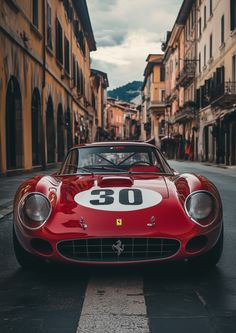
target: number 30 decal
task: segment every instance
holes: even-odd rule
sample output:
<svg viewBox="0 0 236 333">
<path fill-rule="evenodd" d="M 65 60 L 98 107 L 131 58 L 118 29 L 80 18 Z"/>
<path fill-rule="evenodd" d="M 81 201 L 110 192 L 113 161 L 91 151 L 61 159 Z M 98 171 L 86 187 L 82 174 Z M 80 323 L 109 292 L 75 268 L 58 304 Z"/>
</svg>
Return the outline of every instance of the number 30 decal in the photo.
<svg viewBox="0 0 236 333">
<path fill-rule="evenodd" d="M 142 197 L 142 193 L 141 190 L 137 189 L 121 189 L 119 192 L 119 203 L 125 205 L 141 205 L 143 201 Z M 92 190 L 91 195 L 94 196 L 92 195 L 98 196 L 98 199 L 92 200 L 89 202 L 93 205 L 108 205 L 113 203 L 114 201 L 114 190 L 108 189 L 100 189 L 98 190 Z"/>
<path fill-rule="evenodd" d="M 130 211 L 142 209 L 154 206 L 158 204 L 162 201 L 162 197 L 160 193 L 152 190 L 139 188 L 124 188 L 117 187 L 113 188 L 94 188 L 77 194 L 74 198 L 77 203 L 82 206 L 97 210 L 112 211 Z"/>
</svg>

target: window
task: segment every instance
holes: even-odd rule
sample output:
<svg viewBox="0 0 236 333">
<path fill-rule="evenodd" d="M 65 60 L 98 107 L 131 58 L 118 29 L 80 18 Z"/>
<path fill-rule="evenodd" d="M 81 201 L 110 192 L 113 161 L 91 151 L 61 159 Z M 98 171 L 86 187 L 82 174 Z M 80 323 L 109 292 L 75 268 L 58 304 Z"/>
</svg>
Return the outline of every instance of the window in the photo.
<svg viewBox="0 0 236 333">
<path fill-rule="evenodd" d="M 80 76 L 80 69 L 77 61 L 76 66 L 76 85 L 78 94 L 81 95 L 81 91 Z"/>
<path fill-rule="evenodd" d="M 80 75 L 81 89 L 81 95 L 83 95 L 84 97 L 85 93 L 85 88 L 84 90 L 85 86 L 85 82 L 84 77 L 82 70 L 80 71 Z"/>
<path fill-rule="evenodd" d="M 231 24 L 231 31 L 235 30 L 236 28 L 236 4 L 235 0 L 230 0 L 230 8 Z"/>
<path fill-rule="evenodd" d="M 73 84 L 74 88 L 76 85 L 76 64 L 75 57 L 73 54 L 72 66 Z"/>
<path fill-rule="evenodd" d="M 161 90 L 160 92 L 161 98 L 161 102 L 165 102 L 165 90 Z"/>
<path fill-rule="evenodd" d="M 224 39 L 225 29 L 225 23 L 224 14 L 221 18 L 221 45 L 223 45 L 225 41 Z"/>
<path fill-rule="evenodd" d="M 199 53 L 199 63 L 198 61 L 199 67 L 199 73 L 201 73 L 201 53 Z"/>
<path fill-rule="evenodd" d="M 204 6 L 204 30 L 206 27 L 206 6 Z"/>
<path fill-rule="evenodd" d="M 58 19 L 56 19 L 56 57 L 58 61 L 62 64 L 63 64 L 63 47 L 62 32 L 62 28 L 60 23 Z"/>
<path fill-rule="evenodd" d="M 235 82 L 236 82 L 236 55 L 234 55 L 232 59 L 232 81 Z"/>
<path fill-rule="evenodd" d="M 33 0 L 32 3 L 32 21 L 34 26 L 38 28 L 38 0 Z"/>
<path fill-rule="evenodd" d="M 70 9 L 69 0 L 63 0 L 63 4 L 65 9 L 65 11 L 66 12 L 68 19 L 70 15 Z"/>
<path fill-rule="evenodd" d="M 204 47 L 204 68 L 206 65 L 206 44 Z"/>
<path fill-rule="evenodd" d="M 51 50 L 52 48 L 52 27 L 51 20 L 52 22 L 51 18 L 52 14 L 50 5 L 47 2 L 47 45 Z"/>
<path fill-rule="evenodd" d="M 213 14 L 213 9 L 212 4 L 212 0 L 209 0 L 210 16 L 214 15 Z"/>
<path fill-rule="evenodd" d="M 85 44 L 84 35 L 82 30 L 80 30 L 77 35 L 77 40 L 79 44 L 81 50 L 84 56 L 85 56 Z"/>
<path fill-rule="evenodd" d="M 213 56 L 213 36 L 211 33 L 209 43 L 209 54 L 210 60 Z"/>
<path fill-rule="evenodd" d="M 70 74 L 70 48 L 68 39 L 67 39 L 65 35 L 64 40 L 64 52 L 65 66 L 65 70 L 67 74 Z"/>
<path fill-rule="evenodd" d="M 202 32 L 202 20 L 203 19 L 199 18 L 199 38 L 201 38 Z"/>
<path fill-rule="evenodd" d="M 195 7 L 193 10 L 192 8 L 191 15 L 191 28 L 193 29 L 195 22 L 195 14 L 194 16 L 195 12 Z"/>
<path fill-rule="evenodd" d="M 160 81 L 163 82 L 165 81 L 165 69 L 166 68 L 162 67 L 160 69 Z"/>
</svg>

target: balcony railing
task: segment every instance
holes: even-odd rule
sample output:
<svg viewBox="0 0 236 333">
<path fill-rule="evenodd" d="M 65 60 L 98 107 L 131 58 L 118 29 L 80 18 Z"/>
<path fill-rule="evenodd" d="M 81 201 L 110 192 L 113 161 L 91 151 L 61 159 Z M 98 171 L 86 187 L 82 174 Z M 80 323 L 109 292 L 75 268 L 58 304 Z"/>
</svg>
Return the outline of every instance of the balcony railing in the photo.
<svg viewBox="0 0 236 333">
<path fill-rule="evenodd" d="M 186 61 L 184 66 L 181 72 L 180 73 L 179 77 L 177 81 L 177 84 L 184 87 L 191 83 L 195 77 L 196 67 L 196 61 L 194 61 L 188 60 L 190 61 Z"/>
<path fill-rule="evenodd" d="M 211 104 L 225 107 L 229 107 L 236 103 L 236 82 L 234 81 L 228 81 L 214 87 L 211 92 Z"/>
<path fill-rule="evenodd" d="M 165 100 L 161 101 L 161 100 L 159 101 L 151 101 L 148 106 L 148 108 L 147 108 L 149 112 L 154 112 L 158 114 L 158 115 L 163 114 L 164 114 L 166 105 L 166 101 Z"/>
<path fill-rule="evenodd" d="M 181 109 L 180 109 L 175 113 L 174 117 L 174 121 L 177 122 L 182 122 L 193 119 L 194 117 L 194 113 L 193 108 L 185 107 Z"/>
</svg>

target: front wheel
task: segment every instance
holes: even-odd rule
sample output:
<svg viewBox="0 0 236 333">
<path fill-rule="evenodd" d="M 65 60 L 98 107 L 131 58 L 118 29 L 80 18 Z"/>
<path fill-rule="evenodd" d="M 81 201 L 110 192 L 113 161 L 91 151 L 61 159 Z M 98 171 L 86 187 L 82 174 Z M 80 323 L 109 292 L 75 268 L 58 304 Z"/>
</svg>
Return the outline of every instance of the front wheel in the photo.
<svg viewBox="0 0 236 333">
<path fill-rule="evenodd" d="M 15 256 L 18 262 L 21 266 L 22 268 L 26 269 L 30 269 L 35 268 L 40 266 L 44 263 L 43 260 L 25 250 L 21 245 L 16 235 L 14 227 L 13 228 L 13 244 Z"/>
<path fill-rule="evenodd" d="M 190 263 L 199 266 L 209 267 L 213 267 L 217 264 L 221 257 L 223 250 L 223 245 L 224 237 L 223 226 L 219 237 L 216 243 L 213 248 L 206 253 L 195 258 L 191 259 L 190 258 Z"/>
</svg>

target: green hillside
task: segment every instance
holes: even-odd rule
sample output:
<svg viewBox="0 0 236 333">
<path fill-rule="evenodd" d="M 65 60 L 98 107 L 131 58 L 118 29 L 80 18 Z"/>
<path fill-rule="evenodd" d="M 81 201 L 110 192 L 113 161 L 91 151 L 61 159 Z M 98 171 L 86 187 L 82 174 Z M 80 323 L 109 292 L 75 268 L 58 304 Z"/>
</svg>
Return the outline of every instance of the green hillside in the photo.
<svg viewBox="0 0 236 333">
<path fill-rule="evenodd" d="M 109 91 L 108 92 L 108 96 L 113 98 L 125 101 L 130 102 L 136 97 L 140 94 L 140 92 L 143 82 L 141 81 L 132 81 L 134 82 L 127 83 L 127 84 Z"/>
</svg>

